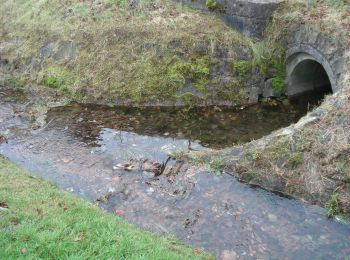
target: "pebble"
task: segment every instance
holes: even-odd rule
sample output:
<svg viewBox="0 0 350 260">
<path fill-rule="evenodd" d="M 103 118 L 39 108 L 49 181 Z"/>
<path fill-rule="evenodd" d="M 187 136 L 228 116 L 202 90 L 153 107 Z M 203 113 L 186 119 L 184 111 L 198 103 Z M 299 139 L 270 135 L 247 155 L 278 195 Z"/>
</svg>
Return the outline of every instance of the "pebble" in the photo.
<svg viewBox="0 0 350 260">
<path fill-rule="evenodd" d="M 115 188 L 111 187 L 109 187 L 108 190 L 109 193 L 113 193 L 117 190 Z"/>
<path fill-rule="evenodd" d="M 155 190 L 151 187 L 146 190 L 146 191 L 148 195 L 149 195 L 153 194 Z"/>
<path fill-rule="evenodd" d="M 231 250 L 226 250 L 222 251 L 222 252 L 220 256 L 220 259 L 225 260 L 233 260 L 238 259 L 238 256 L 236 252 Z"/>
<path fill-rule="evenodd" d="M 278 221 L 277 220 L 277 216 L 276 216 L 272 214 L 268 214 L 268 217 L 269 221 L 274 222 Z"/>
</svg>

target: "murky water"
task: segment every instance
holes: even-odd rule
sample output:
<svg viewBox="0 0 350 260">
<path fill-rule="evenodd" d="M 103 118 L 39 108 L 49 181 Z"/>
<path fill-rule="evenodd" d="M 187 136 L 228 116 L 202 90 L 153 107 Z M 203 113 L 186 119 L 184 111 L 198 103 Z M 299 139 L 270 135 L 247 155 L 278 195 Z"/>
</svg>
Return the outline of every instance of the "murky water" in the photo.
<svg viewBox="0 0 350 260">
<path fill-rule="evenodd" d="M 51 109 L 48 113 L 49 128 L 65 129 L 76 138 L 92 146 L 100 146 L 107 143 L 113 142 L 111 135 L 118 134 L 117 142 L 126 143 L 131 137 L 138 138 L 137 142 L 143 143 L 139 137 L 154 137 L 148 142 L 158 142 L 163 139 L 165 143 L 174 140 L 179 140 L 183 149 L 185 143 L 188 148 L 198 149 L 200 147 L 207 147 L 218 149 L 227 147 L 259 138 L 275 130 L 297 121 L 305 112 L 302 107 L 291 104 L 286 106 L 276 103 L 234 108 L 222 108 L 216 107 L 189 109 L 153 108 L 112 108 L 101 106 L 81 106 L 77 104 Z"/>
<path fill-rule="evenodd" d="M 302 112 L 293 106 L 259 106 L 236 110 L 212 108 L 188 112 L 183 110 L 139 109 L 112 109 L 104 107 L 74 105 L 52 109 L 48 114 L 46 128 L 31 130 L 31 116 L 26 114 L 25 109 L 26 100 L 9 98 L 12 94 L 4 93 L 0 102 L 0 132 L 6 132 L 9 137 L 8 142 L 0 145 L 0 152 L 20 165 L 57 184 L 64 189 L 79 195 L 145 229 L 168 235 L 176 235 L 181 241 L 212 251 L 218 258 L 229 259 L 345 259 L 350 255 L 350 228 L 325 217 L 323 208 L 305 204 L 300 201 L 280 197 L 272 193 L 237 182 L 234 178 L 226 174 L 216 175 L 203 168 L 188 165 L 183 162 L 170 161 L 162 175 L 155 176 L 159 167 L 168 157 L 167 152 L 184 149 L 196 150 L 225 147 L 259 137 L 275 129 L 295 121 Z"/>
</svg>

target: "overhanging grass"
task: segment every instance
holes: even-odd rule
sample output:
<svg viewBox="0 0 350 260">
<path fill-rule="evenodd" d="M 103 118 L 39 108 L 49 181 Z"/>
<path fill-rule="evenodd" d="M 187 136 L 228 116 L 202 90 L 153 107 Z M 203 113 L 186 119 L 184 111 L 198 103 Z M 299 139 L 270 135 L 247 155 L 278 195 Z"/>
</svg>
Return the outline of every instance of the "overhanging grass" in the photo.
<svg viewBox="0 0 350 260">
<path fill-rule="evenodd" d="M 211 259 L 210 256 L 186 246 L 180 244 L 172 238 L 162 238 L 154 234 L 140 230 L 121 219 L 111 214 L 102 212 L 99 208 L 59 189 L 49 183 L 22 170 L 0 156 L 0 202 L 2 207 L 8 206 L 8 210 L 0 210 L 0 259 L 16 259 L 20 258 L 31 259 L 114 259 Z"/>
</svg>

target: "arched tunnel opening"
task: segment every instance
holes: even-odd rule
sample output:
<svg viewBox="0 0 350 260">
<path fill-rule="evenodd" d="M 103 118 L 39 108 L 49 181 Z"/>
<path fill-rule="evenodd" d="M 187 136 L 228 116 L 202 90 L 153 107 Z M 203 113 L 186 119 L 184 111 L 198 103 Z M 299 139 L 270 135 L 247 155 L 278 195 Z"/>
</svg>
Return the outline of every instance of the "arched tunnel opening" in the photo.
<svg viewBox="0 0 350 260">
<path fill-rule="evenodd" d="M 290 74 L 287 84 L 288 84 L 287 89 L 288 95 L 291 101 L 299 106 L 301 106 L 307 111 L 320 104 L 326 95 L 333 93 L 332 86 L 327 72 L 322 65 L 318 62 L 312 59 L 306 59 L 299 62 L 293 69 Z"/>
</svg>

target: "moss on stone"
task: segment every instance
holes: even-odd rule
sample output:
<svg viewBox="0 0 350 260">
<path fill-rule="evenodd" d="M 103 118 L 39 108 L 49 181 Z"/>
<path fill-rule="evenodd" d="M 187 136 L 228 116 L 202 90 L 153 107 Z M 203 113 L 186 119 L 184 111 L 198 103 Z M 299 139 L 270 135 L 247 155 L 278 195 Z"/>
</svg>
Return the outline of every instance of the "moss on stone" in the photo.
<svg viewBox="0 0 350 260">
<path fill-rule="evenodd" d="M 223 12 L 224 10 L 222 6 L 217 2 L 214 0 L 206 0 L 205 3 L 206 6 L 209 10 L 214 11 Z"/>
</svg>

